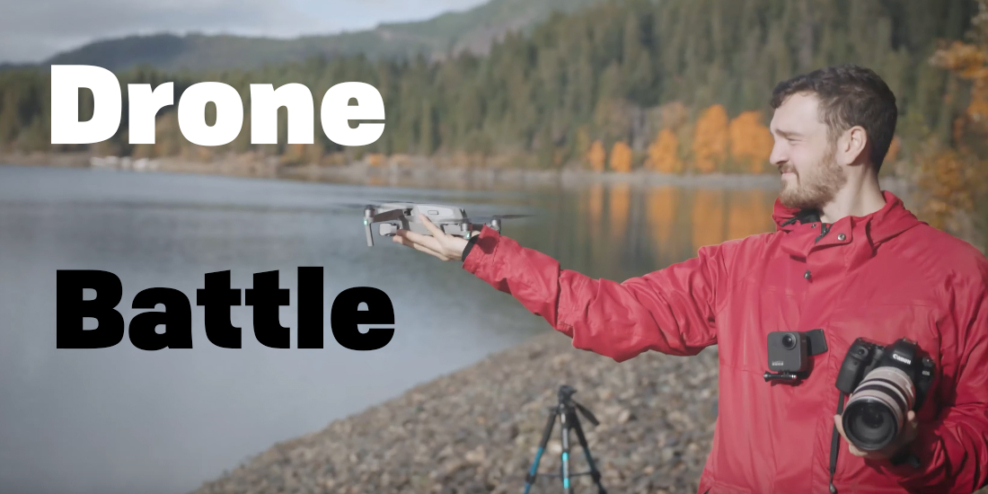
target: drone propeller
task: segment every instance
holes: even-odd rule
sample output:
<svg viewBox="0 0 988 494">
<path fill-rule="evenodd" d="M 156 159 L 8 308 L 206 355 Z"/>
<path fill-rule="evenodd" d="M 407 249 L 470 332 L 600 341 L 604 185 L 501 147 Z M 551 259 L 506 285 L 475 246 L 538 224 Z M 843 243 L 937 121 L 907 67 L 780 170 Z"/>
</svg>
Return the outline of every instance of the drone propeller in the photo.
<svg viewBox="0 0 988 494">
<path fill-rule="evenodd" d="M 416 204 L 416 202 L 407 200 L 387 199 L 388 200 L 382 199 L 374 199 L 369 202 L 377 204 L 393 204 L 397 203 L 404 204 Z"/>
<path fill-rule="evenodd" d="M 335 203 L 334 206 L 346 208 L 351 209 L 364 209 L 369 207 L 374 208 L 378 207 L 372 204 L 366 203 Z"/>
<path fill-rule="evenodd" d="M 525 214 L 512 214 L 508 215 L 499 215 L 475 217 L 455 218 L 450 218 L 432 221 L 436 224 L 458 224 L 467 223 L 476 224 L 487 223 L 494 220 L 511 219 L 526 217 L 532 216 Z"/>
<path fill-rule="evenodd" d="M 366 202 L 356 203 L 334 203 L 335 206 L 352 209 L 363 209 L 369 207 L 376 209 L 383 205 L 390 204 L 415 204 L 415 202 L 394 200 L 370 200 Z"/>
</svg>

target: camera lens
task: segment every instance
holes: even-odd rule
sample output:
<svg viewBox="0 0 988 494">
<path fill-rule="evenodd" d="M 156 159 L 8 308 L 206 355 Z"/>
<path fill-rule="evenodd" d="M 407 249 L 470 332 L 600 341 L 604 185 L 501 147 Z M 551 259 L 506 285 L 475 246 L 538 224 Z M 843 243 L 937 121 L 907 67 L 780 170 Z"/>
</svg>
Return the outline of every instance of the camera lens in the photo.
<svg viewBox="0 0 988 494">
<path fill-rule="evenodd" d="M 891 443 L 898 433 L 899 429 L 893 409 L 878 401 L 863 401 L 845 411 L 846 417 L 844 425 L 848 439 L 862 450 L 878 450 Z M 847 433 L 848 429 L 853 432 Z"/>
<path fill-rule="evenodd" d="M 784 348 L 792 350 L 796 346 L 796 341 L 795 337 L 791 334 L 786 334 L 782 336 L 781 342 Z"/>
<path fill-rule="evenodd" d="M 870 404 L 861 414 L 859 419 L 862 426 L 871 429 L 879 430 L 889 425 L 886 419 L 885 409 L 877 406 L 872 406 L 875 404 Z"/>
<path fill-rule="evenodd" d="M 860 449 L 867 451 L 879 450 L 892 443 L 904 425 L 907 411 L 912 408 L 915 398 L 915 389 L 910 377 L 898 368 L 887 366 L 877 368 L 868 374 L 851 395 L 842 416 L 843 427 L 848 440 Z"/>
</svg>

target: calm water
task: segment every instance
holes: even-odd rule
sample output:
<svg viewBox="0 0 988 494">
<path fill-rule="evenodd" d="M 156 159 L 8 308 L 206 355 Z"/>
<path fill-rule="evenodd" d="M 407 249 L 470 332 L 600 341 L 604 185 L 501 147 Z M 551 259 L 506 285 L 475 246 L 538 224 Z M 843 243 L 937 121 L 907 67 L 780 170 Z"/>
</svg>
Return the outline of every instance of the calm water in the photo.
<svg viewBox="0 0 988 494">
<path fill-rule="evenodd" d="M 340 204 L 393 199 L 460 204 L 472 215 L 533 212 L 533 218 L 505 222 L 503 233 L 559 259 L 564 266 L 592 276 L 625 279 L 692 257 L 699 246 L 774 228 L 770 217 L 775 191 L 641 188 L 628 185 L 594 186 L 578 190 L 505 193 L 383 188 L 182 175 L 0 166 L 0 487 L 9 493 L 171 493 L 188 491 L 280 441 L 323 428 L 327 423 L 395 396 L 414 385 L 462 367 L 551 328 L 508 297 L 461 270 L 459 263 L 446 263 L 385 241 L 367 249 L 360 221 L 362 212 Z M 193 349 L 148 352 L 135 349 L 126 338 L 116 347 L 96 350 L 57 350 L 55 340 L 55 282 L 57 269 L 96 269 L 114 272 L 123 282 L 123 298 L 117 309 L 128 323 L 139 311 L 128 309 L 137 291 L 156 286 L 181 289 L 192 302 L 206 272 L 231 270 L 233 287 L 250 288 L 253 273 L 279 269 L 281 288 L 291 288 L 291 306 L 281 308 L 281 324 L 295 328 L 296 267 L 323 265 L 326 307 L 339 292 L 353 286 L 375 286 L 387 292 L 394 303 L 397 322 L 394 340 L 377 352 L 352 352 L 335 344 L 326 309 L 326 348 L 318 350 L 264 348 L 253 338 L 250 307 L 233 307 L 232 322 L 243 329 L 243 350 L 215 348 L 205 337 L 202 307 L 193 306 Z"/>
</svg>

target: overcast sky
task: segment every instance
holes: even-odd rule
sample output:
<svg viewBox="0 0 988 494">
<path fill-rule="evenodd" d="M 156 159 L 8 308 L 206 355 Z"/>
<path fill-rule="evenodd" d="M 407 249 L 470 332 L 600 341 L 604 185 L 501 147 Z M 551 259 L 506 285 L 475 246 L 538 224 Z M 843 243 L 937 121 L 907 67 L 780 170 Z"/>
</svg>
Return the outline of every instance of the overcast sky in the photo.
<svg viewBox="0 0 988 494">
<path fill-rule="evenodd" d="M 370 28 L 382 22 L 389 22 L 427 19 L 447 11 L 462 10 L 481 4 L 487 0 L 0 0 L 0 62 L 39 62 L 59 52 L 74 48 L 94 40 L 136 34 L 197 32 L 289 37 L 305 34 L 324 34 Z"/>
</svg>

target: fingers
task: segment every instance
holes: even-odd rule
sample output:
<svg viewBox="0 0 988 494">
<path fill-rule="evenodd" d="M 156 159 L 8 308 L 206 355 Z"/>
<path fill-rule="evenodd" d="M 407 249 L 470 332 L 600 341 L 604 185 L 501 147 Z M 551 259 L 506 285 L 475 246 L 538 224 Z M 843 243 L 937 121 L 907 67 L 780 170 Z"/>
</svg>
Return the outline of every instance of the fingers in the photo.
<svg viewBox="0 0 988 494">
<path fill-rule="evenodd" d="M 866 457 L 868 454 L 868 452 L 863 451 L 859 449 L 849 442 L 848 445 L 848 449 L 851 454 L 857 457 Z"/>
<path fill-rule="evenodd" d="M 419 214 L 420 220 L 428 231 L 435 237 L 445 236 L 445 234 L 440 228 L 435 225 L 423 214 Z"/>
<path fill-rule="evenodd" d="M 907 432 L 903 435 L 905 436 L 904 441 L 906 443 L 911 442 L 918 437 L 918 432 L 919 424 L 915 411 L 911 410 L 907 414 Z"/>
<path fill-rule="evenodd" d="M 428 253 L 445 261 L 451 260 L 456 256 L 448 245 L 453 237 L 449 236 L 433 223 L 424 215 L 420 214 L 419 218 L 425 228 L 431 233 L 430 235 L 422 234 L 407 230 L 398 230 L 393 238 L 393 241 L 416 249 L 417 250 Z"/>
<path fill-rule="evenodd" d="M 449 261 L 448 257 L 435 250 L 426 245 L 414 242 L 410 239 L 400 235 L 396 235 L 393 239 L 394 242 L 402 244 L 438 258 L 443 261 Z"/>
<path fill-rule="evenodd" d="M 394 238 L 402 237 L 416 244 L 425 246 L 434 251 L 441 252 L 442 248 L 439 240 L 432 236 L 421 234 L 407 230 L 399 230 Z"/>
</svg>

